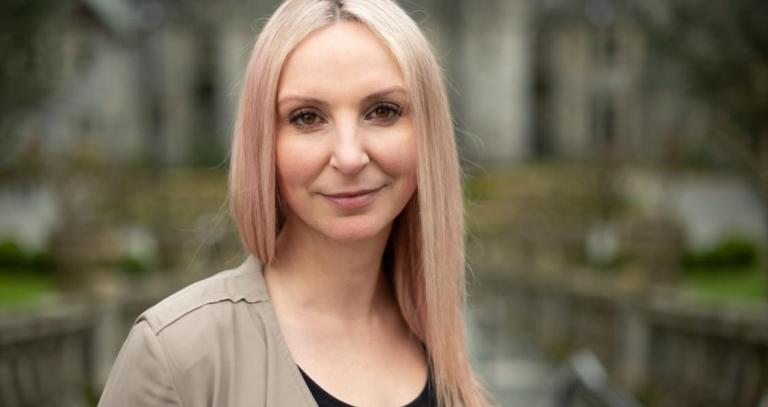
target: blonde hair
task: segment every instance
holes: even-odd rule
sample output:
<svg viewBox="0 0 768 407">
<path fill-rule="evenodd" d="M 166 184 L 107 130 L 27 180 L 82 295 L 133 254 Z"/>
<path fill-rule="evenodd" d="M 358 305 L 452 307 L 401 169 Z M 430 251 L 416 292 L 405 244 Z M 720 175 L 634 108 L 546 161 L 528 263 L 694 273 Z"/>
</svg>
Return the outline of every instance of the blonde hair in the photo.
<svg viewBox="0 0 768 407">
<path fill-rule="evenodd" d="M 466 353 L 462 314 L 465 292 L 464 225 L 459 166 L 448 102 L 440 68 L 427 41 L 411 18 L 394 2 L 387 0 L 288 0 L 279 7 L 262 30 L 251 55 L 246 72 L 233 139 L 229 184 L 232 210 L 244 244 L 251 253 L 268 265 L 274 258 L 276 238 L 282 224 L 276 189 L 275 148 L 275 108 L 278 83 L 283 64 L 292 50 L 311 33 L 341 20 L 362 23 L 383 41 L 399 64 L 408 90 L 418 138 L 417 191 L 396 220 L 391 235 L 387 261 L 390 265 L 397 299 L 404 318 L 413 332 L 426 345 L 439 404 L 446 406 L 483 406 L 489 403 L 473 373 Z"/>
</svg>

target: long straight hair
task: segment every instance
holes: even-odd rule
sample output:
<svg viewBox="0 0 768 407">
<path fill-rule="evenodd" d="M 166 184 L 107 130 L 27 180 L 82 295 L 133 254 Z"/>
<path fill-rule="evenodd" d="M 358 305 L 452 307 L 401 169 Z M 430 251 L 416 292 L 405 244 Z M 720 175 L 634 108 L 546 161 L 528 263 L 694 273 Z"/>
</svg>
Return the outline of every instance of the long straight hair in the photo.
<svg viewBox="0 0 768 407">
<path fill-rule="evenodd" d="M 465 297 L 464 216 L 460 180 L 460 170 L 448 102 L 441 71 L 429 44 L 411 18 L 391 0 L 287 0 L 279 7 L 263 28 L 254 47 L 246 71 L 232 145 L 229 185 L 232 210 L 246 249 L 267 265 L 274 259 L 276 239 L 283 219 L 276 189 L 275 148 L 276 93 L 282 68 L 290 52 L 310 34 L 333 23 L 347 21 L 363 24 L 385 44 L 398 63 L 408 89 L 417 135 L 417 191 L 394 222 L 385 261 L 389 264 L 397 300 L 402 314 L 410 328 L 426 347 L 439 404 L 443 406 L 483 406 L 488 404 L 486 394 L 475 378 L 467 357 L 462 313 Z"/>
</svg>

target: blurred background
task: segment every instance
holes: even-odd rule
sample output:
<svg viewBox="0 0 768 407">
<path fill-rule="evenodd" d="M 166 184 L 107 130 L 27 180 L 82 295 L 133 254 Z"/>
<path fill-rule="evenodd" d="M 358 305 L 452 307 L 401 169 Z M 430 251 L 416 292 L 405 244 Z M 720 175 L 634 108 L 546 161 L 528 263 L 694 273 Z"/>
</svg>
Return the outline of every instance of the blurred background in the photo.
<svg viewBox="0 0 768 407">
<path fill-rule="evenodd" d="M 502 406 L 768 406 L 768 263 L 768 3 L 763 0 L 409 0 L 400 2 L 428 35 L 445 69 L 465 171 L 468 255 L 471 270 L 468 326 L 473 363 Z M 0 6 L 0 290 L 0 406 L 94 406 L 114 358 L 132 322 L 146 308 L 185 284 L 239 264 L 244 256 L 225 204 L 228 146 L 242 74 L 255 36 L 278 2 L 271 0 L 4 0 Z"/>
</svg>

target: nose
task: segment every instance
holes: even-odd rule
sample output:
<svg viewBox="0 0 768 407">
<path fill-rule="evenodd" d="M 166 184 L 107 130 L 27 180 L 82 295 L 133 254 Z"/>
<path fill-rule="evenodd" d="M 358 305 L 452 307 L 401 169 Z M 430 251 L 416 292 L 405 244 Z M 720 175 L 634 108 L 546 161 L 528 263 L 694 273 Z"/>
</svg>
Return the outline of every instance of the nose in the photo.
<svg viewBox="0 0 768 407">
<path fill-rule="evenodd" d="M 365 148 L 360 132 L 359 125 L 355 122 L 337 123 L 335 133 L 333 149 L 330 160 L 330 166 L 345 175 L 353 175 L 358 173 L 363 170 L 370 160 Z"/>
</svg>

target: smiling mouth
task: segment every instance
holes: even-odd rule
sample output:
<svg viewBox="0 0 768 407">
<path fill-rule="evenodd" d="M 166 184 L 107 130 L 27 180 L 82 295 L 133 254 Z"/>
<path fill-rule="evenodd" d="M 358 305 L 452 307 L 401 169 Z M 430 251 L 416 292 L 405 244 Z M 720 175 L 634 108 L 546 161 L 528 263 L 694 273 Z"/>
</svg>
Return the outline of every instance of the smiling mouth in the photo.
<svg viewBox="0 0 768 407">
<path fill-rule="evenodd" d="M 378 187 L 380 188 L 338 193 L 339 194 L 320 194 L 325 198 L 333 205 L 341 209 L 354 209 L 363 207 L 371 203 L 383 187 Z"/>
</svg>

